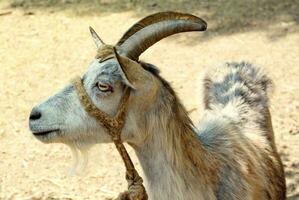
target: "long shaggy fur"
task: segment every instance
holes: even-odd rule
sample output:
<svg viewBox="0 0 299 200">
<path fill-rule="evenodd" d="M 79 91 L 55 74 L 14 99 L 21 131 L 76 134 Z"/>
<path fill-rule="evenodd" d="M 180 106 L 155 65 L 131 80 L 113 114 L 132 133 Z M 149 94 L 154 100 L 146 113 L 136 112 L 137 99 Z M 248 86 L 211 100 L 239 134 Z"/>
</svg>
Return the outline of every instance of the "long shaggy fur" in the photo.
<svg viewBox="0 0 299 200">
<path fill-rule="evenodd" d="M 207 74 L 204 80 L 205 95 L 204 99 L 204 103 L 206 110 L 206 118 L 201 126 L 204 129 L 199 136 L 205 144 L 211 147 L 212 151 L 218 150 L 225 164 L 221 171 L 220 182 L 227 182 L 225 187 L 222 185 L 219 189 L 219 195 L 231 200 L 234 193 L 227 193 L 223 190 L 228 188 L 233 189 L 232 185 L 239 183 L 241 184 L 233 190 L 237 189 L 240 191 L 245 190 L 240 195 L 243 195 L 250 190 L 254 193 L 256 198 L 267 199 L 285 199 L 285 181 L 284 177 L 283 166 L 276 150 L 271 122 L 271 117 L 269 111 L 269 103 L 268 94 L 272 87 L 272 82 L 261 70 L 246 62 L 239 63 L 227 63 L 223 66 L 219 66 L 210 70 Z M 239 174 L 239 177 L 243 177 L 243 180 L 230 180 L 225 173 L 233 173 Z M 242 200 L 242 196 L 238 197 Z M 234 168 L 238 170 L 231 170 Z"/>
<path fill-rule="evenodd" d="M 270 79 L 257 68 L 247 63 L 229 63 L 210 70 L 204 80 L 204 94 L 205 114 L 198 128 L 194 127 L 185 109 L 168 83 L 158 75 L 157 71 L 148 64 L 142 63 L 143 67 L 154 74 L 161 84 L 157 99 L 152 109 L 147 115 L 145 131 L 149 131 L 148 143 L 136 151 L 147 176 L 151 199 L 231 199 L 235 200 L 252 199 L 285 199 L 285 182 L 282 163 L 276 151 L 269 110 L 268 92 L 272 85 Z M 157 176 L 154 165 L 158 166 L 163 175 Z M 153 166 L 151 163 L 150 157 L 155 158 Z M 173 167 L 164 169 L 163 165 Z M 164 186 L 168 183 L 172 183 L 170 187 Z M 154 119 L 159 115 L 159 121 Z M 160 164 L 159 157 L 163 158 Z"/>
</svg>

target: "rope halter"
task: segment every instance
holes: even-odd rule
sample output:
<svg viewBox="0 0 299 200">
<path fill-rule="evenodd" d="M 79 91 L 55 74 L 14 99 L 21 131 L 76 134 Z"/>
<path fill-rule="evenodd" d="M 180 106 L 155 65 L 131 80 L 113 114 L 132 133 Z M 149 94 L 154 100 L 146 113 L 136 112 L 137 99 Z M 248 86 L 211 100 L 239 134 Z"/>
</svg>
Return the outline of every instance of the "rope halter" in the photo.
<svg viewBox="0 0 299 200">
<path fill-rule="evenodd" d="M 126 179 L 128 183 L 128 191 L 121 193 L 117 199 L 122 200 L 147 200 L 147 195 L 145 189 L 143 185 L 143 181 L 136 170 L 132 161 L 121 139 L 121 132 L 124 125 L 128 107 L 131 88 L 127 87 L 125 88 L 124 92 L 119 104 L 117 112 L 112 118 L 106 113 L 102 111 L 95 106 L 84 88 L 83 81 L 80 77 L 76 77 L 72 82 L 75 88 L 78 95 L 80 101 L 85 110 L 91 117 L 95 118 L 100 125 L 104 128 L 111 137 L 118 151 L 121 156 L 126 168 Z M 105 55 L 110 58 L 115 56 L 116 51 L 113 49 L 114 55 Z M 104 58 L 103 60 L 108 60 Z"/>
</svg>

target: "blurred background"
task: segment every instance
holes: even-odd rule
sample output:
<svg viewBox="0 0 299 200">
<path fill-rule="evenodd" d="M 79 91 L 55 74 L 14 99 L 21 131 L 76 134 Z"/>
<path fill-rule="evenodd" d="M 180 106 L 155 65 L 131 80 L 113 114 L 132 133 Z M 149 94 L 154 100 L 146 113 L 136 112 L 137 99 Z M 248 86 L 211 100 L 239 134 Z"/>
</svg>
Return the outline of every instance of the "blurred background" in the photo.
<svg viewBox="0 0 299 200">
<path fill-rule="evenodd" d="M 152 13 L 171 10 L 191 13 L 208 21 L 208 30 L 203 33 L 183 33 L 165 39 L 152 47 L 140 58 L 161 68 L 162 74 L 172 84 L 188 110 L 192 111 L 191 116 L 195 122 L 200 121 L 201 105 L 200 91 L 201 77 L 209 66 L 229 61 L 248 61 L 257 65 L 264 69 L 274 81 L 275 89 L 271 98 L 271 109 L 277 146 L 285 167 L 288 191 L 288 200 L 299 200 L 299 45 L 299 0 L 293 0 L 185 0 L 121 0 L 0 0 L 0 161 L 0 199 L 60 199 L 111 199 L 127 187 L 124 178 L 124 168 L 117 152 L 112 145 L 97 145 L 90 150 L 90 160 L 87 171 L 82 175 L 68 176 L 68 169 L 72 164 L 71 152 L 65 145 L 59 144 L 45 145 L 33 138 L 28 128 L 28 117 L 32 107 L 65 86 L 74 75 L 82 75 L 95 55 L 96 50 L 89 34 L 88 26 L 92 26 L 107 44 L 115 44 L 124 32 L 138 20 Z M 141 168 L 131 148 L 130 153 L 139 169 Z"/>
</svg>

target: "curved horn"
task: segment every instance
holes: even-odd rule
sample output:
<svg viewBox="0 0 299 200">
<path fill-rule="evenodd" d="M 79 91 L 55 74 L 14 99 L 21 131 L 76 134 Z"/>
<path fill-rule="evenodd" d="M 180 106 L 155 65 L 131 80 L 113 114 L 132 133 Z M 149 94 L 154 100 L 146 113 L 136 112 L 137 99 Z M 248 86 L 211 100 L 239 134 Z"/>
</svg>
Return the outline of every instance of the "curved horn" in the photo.
<svg viewBox="0 0 299 200">
<path fill-rule="evenodd" d="M 137 60 L 141 53 L 154 44 L 160 40 L 168 36 L 178 33 L 182 32 L 195 31 L 202 31 L 206 30 L 207 26 L 205 21 L 193 15 L 189 14 L 174 12 L 161 12 L 149 16 L 141 20 L 132 26 L 122 37 L 117 44 L 117 47 L 119 51 L 132 59 Z"/>
</svg>

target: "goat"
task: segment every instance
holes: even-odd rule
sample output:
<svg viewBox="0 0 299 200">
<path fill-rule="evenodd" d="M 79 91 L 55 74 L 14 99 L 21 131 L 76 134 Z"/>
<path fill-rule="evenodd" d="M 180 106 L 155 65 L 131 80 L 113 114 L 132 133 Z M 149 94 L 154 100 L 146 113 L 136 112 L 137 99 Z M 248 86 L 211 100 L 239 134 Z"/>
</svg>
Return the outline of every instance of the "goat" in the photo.
<svg viewBox="0 0 299 200">
<path fill-rule="evenodd" d="M 285 180 L 282 162 L 276 150 L 269 109 L 268 93 L 272 85 L 271 80 L 258 68 L 248 63 L 228 63 L 210 69 L 203 80 L 204 90 L 204 115 L 199 125 L 195 126 L 189 117 L 185 108 L 168 82 L 160 76 L 158 69 L 153 65 L 139 61 L 141 53 L 158 41 L 166 37 L 180 32 L 193 31 L 204 31 L 207 25 L 203 20 L 193 15 L 173 12 L 161 12 L 147 17 L 138 22 L 129 29 L 115 46 L 118 59 L 111 52 L 111 46 L 105 44 L 92 28 L 92 36 L 98 49 L 97 55 L 82 79 L 84 88 L 95 106 L 110 116 L 114 116 L 126 86 L 131 89 L 127 114 L 125 118 L 125 123 L 121 132 L 121 139 L 133 147 L 140 162 L 145 175 L 146 188 L 150 199 L 155 200 L 193 200 L 197 199 L 212 200 L 216 199 L 247 200 L 265 199 L 278 200 L 285 199 L 286 191 Z M 59 142 L 78 147 L 90 145 L 97 143 L 108 143 L 112 141 L 109 135 L 101 125 L 85 111 L 80 102 L 73 84 L 71 84 L 47 100 L 32 109 L 29 122 L 30 128 L 35 137 L 45 143 Z"/>
</svg>

